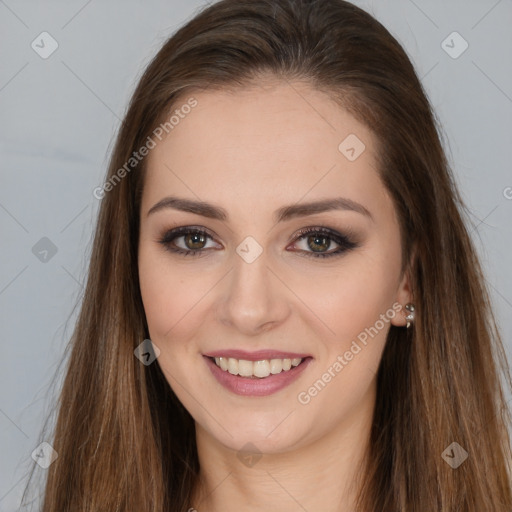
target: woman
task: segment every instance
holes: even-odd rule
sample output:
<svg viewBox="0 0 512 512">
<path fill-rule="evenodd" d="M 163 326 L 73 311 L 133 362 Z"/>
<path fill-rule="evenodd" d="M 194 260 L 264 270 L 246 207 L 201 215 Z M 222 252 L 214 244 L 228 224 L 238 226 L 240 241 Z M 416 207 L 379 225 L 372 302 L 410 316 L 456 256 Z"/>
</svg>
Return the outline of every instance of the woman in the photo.
<svg viewBox="0 0 512 512">
<path fill-rule="evenodd" d="M 86 291 L 74 335 L 52 447 L 59 455 L 48 469 L 43 512 L 86 511 L 203 511 L 262 510 L 446 512 L 511 511 L 509 417 L 500 380 L 500 369 L 510 385 L 502 344 L 493 319 L 479 263 L 461 216 L 463 206 L 444 155 L 430 104 L 406 54 L 389 32 L 366 12 L 342 0 L 223 0 L 205 9 L 168 40 L 145 71 L 134 94 L 117 139 L 105 183 L 94 192 L 101 202 Z"/>
</svg>

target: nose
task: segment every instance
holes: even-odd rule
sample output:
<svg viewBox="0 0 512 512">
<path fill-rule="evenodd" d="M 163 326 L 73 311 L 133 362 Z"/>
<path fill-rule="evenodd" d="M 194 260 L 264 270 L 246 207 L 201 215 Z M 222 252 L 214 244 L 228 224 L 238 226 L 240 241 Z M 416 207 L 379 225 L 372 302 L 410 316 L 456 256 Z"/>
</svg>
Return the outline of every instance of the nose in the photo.
<svg viewBox="0 0 512 512">
<path fill-rule="evenodd" d="M 278 278 L 268 264 L 268 260 L 264 251 L 255 261 L 249 263 L 237 255 L 234 256 L 233 267 L 227 278 L 218 298 L 217 317 L 222 323 L 246 335 L 256 335 L 276 327 L 284 322 L 290 313 L 290 306 L 287 297 L 287 289 Z"/>
</svg>

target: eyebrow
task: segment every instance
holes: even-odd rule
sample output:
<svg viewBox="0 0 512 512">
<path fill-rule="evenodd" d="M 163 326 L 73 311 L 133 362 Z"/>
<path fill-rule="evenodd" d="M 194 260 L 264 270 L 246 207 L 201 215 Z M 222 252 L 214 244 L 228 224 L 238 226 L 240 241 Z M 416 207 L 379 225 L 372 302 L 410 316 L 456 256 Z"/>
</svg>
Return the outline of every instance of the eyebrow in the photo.
<svg viewBox="0 0 512 512">
<path fill-rule="evenodd" d="M 347 198 L 340 197 L 305 203 L 299 203 L 279 208 L 274 214 L 274 222 L 283 222 L 297 217 L 301 217 L 334 210 L 343 210 L 354 211 L 374 220 L 368 209 L 361 204 Z M 164 198 L 151 207 L 146 216 L 148 216 L 164 209 L 170 208 L 195 214 L 209 218 L 222 221 L 226 221 L 229 216 L 225 209 L 210 203 L 172 196 Z"/>
</svg>

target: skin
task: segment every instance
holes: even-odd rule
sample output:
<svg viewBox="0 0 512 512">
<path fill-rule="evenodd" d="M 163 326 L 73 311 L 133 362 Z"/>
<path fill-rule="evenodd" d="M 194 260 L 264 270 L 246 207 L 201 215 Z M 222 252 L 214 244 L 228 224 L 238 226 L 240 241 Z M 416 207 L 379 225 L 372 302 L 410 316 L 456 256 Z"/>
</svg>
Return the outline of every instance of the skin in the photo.
<svg viewBox="0 0 512 512">
<path fill-rule="evenodd" d="M 390 325 L 405 326 L 405 309 L 395 315 L 362 348 L 308 404 L 299 403 L 298 394 L 308 390 L 351 346 L 352 342 L 398 302 L 403 306 L 411 300 L 408 276 L 401 273 L 401 245 L 399 227 L 392 201 L 376 171 L 374 134 L 325 95 L 303 82 L 290 83 L 268 79 L 235 92 L 210 91 L 193 94 L 199 104 L 149 153 L 142 201 L 139 252 L 140 286 L 151 339 L 161 352 L 157 360 L 174 392 L 195 420 L 202 484 L 196 488 L 191 506 L 200 511 L 320 510 L 328 512 L 353 510 L 358 468 L 367 445 L 375 402 L 377 370 Z M 264 397 L 246 397 L 233 394 L 216 381 L 201 355 L 210 351 L 229 348 L 249 350 L 271 349 L 310 354 L 313 360 L 297 380 L 275 394 Z M 351 210 L 334 210 L 295 218 L 276 224 L 272 212 L 285 205 L 344 197 L 365 206 L 372 218 Z M 170 252 L 158 241 L 169 229 L 179 226 L 193 226 L 208 229 L 214 237 L 206 239 L 200 256 L 186 256 Z M 359 246 L 332 258 L 316 258 L 307 254 L 334 251 L 340 246 L 330 238 L 321 247 L 295 235 L 303 227 L 326 227 L 343 234 L 351 233 Z M 225 209 L 229 219 L 221 221 L 167 207 L 147 215 L 153 204 L 170 195 L 212 203 Z M 355 134 L 367 147 L 355 161 L 349 161 L 337 148 L 349 134 Z M 248 264 L 235 250 L 247 236 L 252 236 L 264 250 L 256 260 Z M 250 441 L 263 455 L 254 464 L 244 464 L 236 454 Z M 181 236 L 173 241 L 180 248 L 198 248 L 197 241 Z"/>
</svg>

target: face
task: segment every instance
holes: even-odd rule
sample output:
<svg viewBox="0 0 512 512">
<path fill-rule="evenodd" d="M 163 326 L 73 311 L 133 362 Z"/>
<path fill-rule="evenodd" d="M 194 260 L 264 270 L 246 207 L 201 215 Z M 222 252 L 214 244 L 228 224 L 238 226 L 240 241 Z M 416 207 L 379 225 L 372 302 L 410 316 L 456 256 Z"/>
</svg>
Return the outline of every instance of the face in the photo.
<svg viewBox="0 0 512 512">
<path fill-rule="evenodd" d="M 149 153 L 142 200 L 139 252 L 140 287 L 151 339 L 160 351 L 157 361 L 173 390 L 195 420 L 199 431 L 212 440 L 236 451 L 250 441 L 263 452 L 285 452 L 317 440 L 373 409 L 376 373 L 390 325 L 404 326 L 404 311 L 398 311 L 409 300 L 407 276 L 401 274 L 401 245 L 399 227 L 392 202 L 377 173 L 374 134 L 326 96 L 303 83 L 268 82 L 235 92 L 201 92 L 193 95 L 197 103 Z"/>
</svg>

